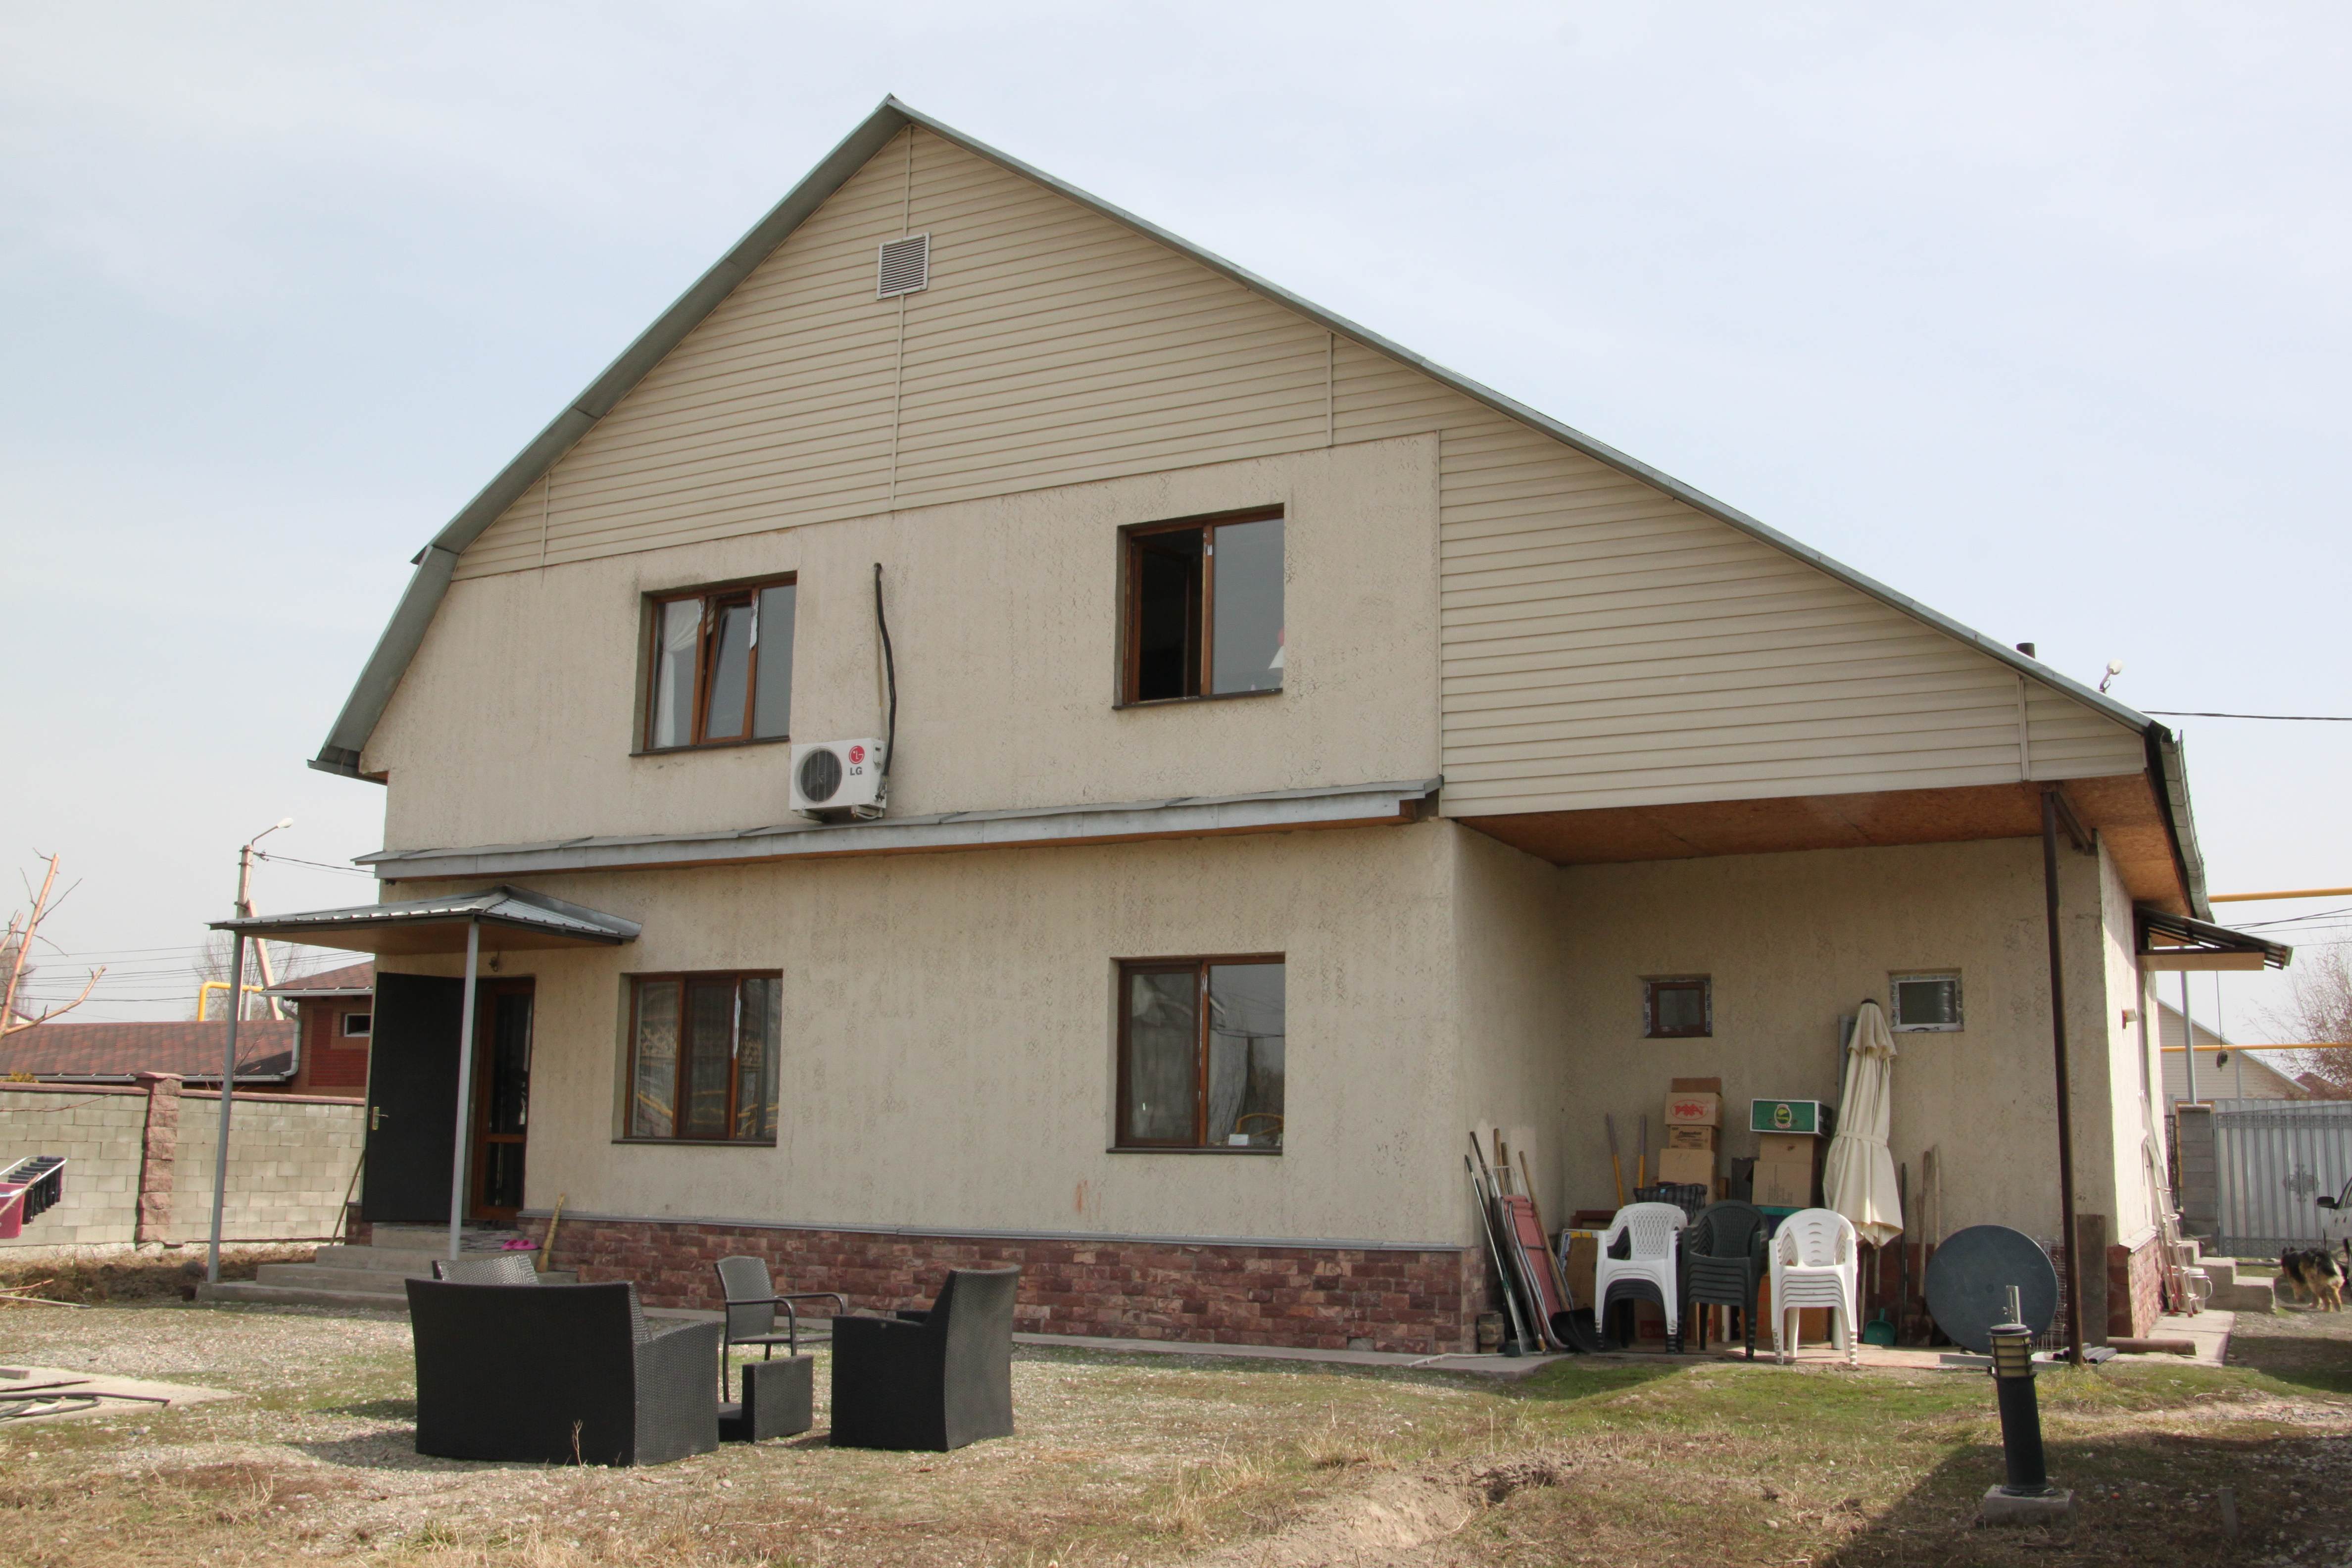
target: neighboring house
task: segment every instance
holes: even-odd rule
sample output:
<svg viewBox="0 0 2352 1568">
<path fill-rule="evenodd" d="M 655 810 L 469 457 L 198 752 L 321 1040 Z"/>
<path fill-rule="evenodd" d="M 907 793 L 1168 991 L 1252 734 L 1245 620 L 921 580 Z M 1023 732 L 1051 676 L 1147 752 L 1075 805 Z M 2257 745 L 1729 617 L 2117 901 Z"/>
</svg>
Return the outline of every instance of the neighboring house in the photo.
<svg viewBox="0 0 2352 1568">
<path fill-rule="evenodd" d="M 0 1079 L 18 1081 L 130 1083 L 142 1075 L 170 1075 L 183 1079 L 190 1087 L 219 1086 L 227 1042 L 226 1020 L 137 1022 L 53 1022 L 11 1032 L 0 1040 Z M 297 1031 L 294 1020 L 247 1019 L 239 1023 L 236 1085 L 240 1091 L 293 1092 L 298 1074 Z"/>
<path fill-rule="evenodd" d="M 291 1087 L 295 1093 L 342 1096 L 364 1095 L 373 1031 L 373 965 L 365 962 L 292 980 L 269 988 L 267 994 L 294 1007 L 300 1045 L 299 1068 Z"/>
<path fill-rule="evenodd" d="M 2200 1102 L 2237 1099 L 2310 1099 L 2313 1090 L 2280 1068 L 2294 1066 L 2297 1053 L 2254 1052 L 2238 1048 L 2200 1023 L 2195 1026 L 2196 1055 L 2196 1100 Z M 2189 1093 L 2189 1054 L 2185 1048 L 2180 1010 L 2168 1004 L 2158 1004 L 2165 1107 L 2193 1098 Z"/>
<path fill-rule="evenodd" d="M 756 1250 L 790 1283 L 891 1305 L 927 1292 L 950 1260 L 1021 1263 L 1024 1326 L 1054 1331 L 1431 1350 L 1461 1346 L 1490 1300 L 1462 1157 L 1474 1122 L 1532 1126 L 1539 1199 L 1552 1219 L 1616 1201 L 1603 1112 L 1628 1140 L 1681 1076 L 1724 1080 L 1726 1162 L 1755 1153 L 1750 1097 L 1836 1098 L 1840 1019 L 1874 997 L 1895 1011 L 1892 1152 L 1914 1171 L 1936 1150 L 1944 1229 L 1989 1221 L 2061 1235 L 2042 837 L 2049 789 L 2087 845 L 2057 848 L 2078 1212 L 2109 1252 L 2091 1329 L 2143 1330 L 2155 1307 L 2152 1075 L 2147 966 L 2284 963 L 2284 951 L 2210 927 L 2179 743 L 2162 725 L 1638 462 L 891 101 L 865 122 L 437 534 L 314 765 L 385 786 L 384 905 L 235 923 L 243 931 L 378 952 L 365 1207 L 377 1221 L 447 1215 L 468 940 L 478 977 L 464 1208 L 505 1222 L 563 1206 L 560 1261 L 643 1281 L 652 1300 L 709 1302 L 710 1258 Z M 886 812 L 814 822 L 793 811 L 794 785 L 864 788 L 889 742 Z"/>
</svg>

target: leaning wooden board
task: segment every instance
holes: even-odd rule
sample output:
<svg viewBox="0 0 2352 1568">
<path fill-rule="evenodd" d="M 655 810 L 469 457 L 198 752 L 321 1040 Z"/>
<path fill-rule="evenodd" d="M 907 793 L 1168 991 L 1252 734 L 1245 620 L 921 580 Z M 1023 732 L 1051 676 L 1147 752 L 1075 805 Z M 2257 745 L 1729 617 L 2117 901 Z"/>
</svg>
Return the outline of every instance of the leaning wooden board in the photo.
<svg viewBox="0 0 2352 1568">
<path fill-rule="evenodd" d="M 1553 1266 L 1544 1233 L 1532 1200 L 1523 1195 L 1507 1195 L 1501 1198 L 1508 1235 L 1525 1260 L 1526 1277 L 1531 1281 L 1541 1301 L 1543 1323 L 1549 1327 L 1555 1314 L 1566 1311 L 1571 1304 L 1561 1297 L 1553 1274 Z"/>
</svg>

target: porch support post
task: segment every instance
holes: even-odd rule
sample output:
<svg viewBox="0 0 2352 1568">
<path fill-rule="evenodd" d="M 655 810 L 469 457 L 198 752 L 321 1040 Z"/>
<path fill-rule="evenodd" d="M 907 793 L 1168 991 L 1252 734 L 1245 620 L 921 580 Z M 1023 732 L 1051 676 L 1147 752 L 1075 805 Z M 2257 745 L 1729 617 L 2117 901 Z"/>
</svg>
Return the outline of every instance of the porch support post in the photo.
<svg viewBox="0 0 2352 1568">
<path fill-rule="evenodd" d="M 462 997 L 457 1101 L 457 1119 L 449 1219 L 448 1251 L 452 1262 L 460 1258 L 462 1221 L 466 1206 L 467 1163 L 469 1149 L 472 1074 L 478 952 L 478 921 L 468 921 Z"/>
<path fill-rule="evenodd" d="M 2185 1051 L 2187 1099 L 2192 1104 L 2198 1102 L 2193 1021 L 2190 1011 L 2189 978 L 2188 970 L 2184 968 L 2180 973 L 2181 1007 Z M 2158 1037 L 2160 1046 L 2161 1037 L 2159 1010 Z"/>
<path fill-rule="evenodd" d="M 2070 1359 L 2077 1368 L 2084 1364 L 2081 1261 L 2078 1255 L 2074 1174 L 2071 1125 L 2071 1091 L 2062 954 L 2058 854 L 2059 806 L 2055 786 L 2044 785 L 2042 797 L 2042 837 L 2053 1032 L 2055 1063 L 2055 1090 L 2062 1213 L 2062 1240 L 2064 1250 Z"/>
<path fill-rule="evenodd" d="M 220 1250 L 222 1243 L 238 1024 L 243 1004 L 242 976 L 246 943 L 241 932 L 233 932 L 229 982 L 231 1012 L 228 1016 L 218 1111 L 215 1168 L 206 1270 L 207 1284 L 218 1284 L 220 1276 Z"/>
</svg>

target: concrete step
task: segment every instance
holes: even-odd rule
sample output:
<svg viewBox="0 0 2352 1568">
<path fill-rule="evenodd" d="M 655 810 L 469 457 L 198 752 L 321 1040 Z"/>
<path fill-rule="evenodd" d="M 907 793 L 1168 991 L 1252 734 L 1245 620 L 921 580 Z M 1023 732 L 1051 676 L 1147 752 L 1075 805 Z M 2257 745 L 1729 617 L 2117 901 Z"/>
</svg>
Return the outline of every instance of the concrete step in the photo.
<svg viewBox="0 0 2352 1568">
<path fill-rule="evenodd" d="M 429 1274 L 432 1260 L 446 1257 L 446 1246 L 439 1248 L 396 1248 L 334 1245 L 319 1247 L 315 1260 L 320 1266 L 357 1270 L 376 1270 L 396 1274 Z"/>
<path fill-rule="evenodd" d="M 2232 1282 L 2225 1289 L 2217 1279 L 2208 1306 L 2236 1312 L 2270 1313 L 2276 1309 L 2277 1294 L 2274 1282 L 2269 1279 L 2236 1279 L 2232 1270 Z M 2216 1260 L 2209 1259 L 2206 1266 L 2210 1271 Z"/>
<path fill-rule="evenodd" d="M 264 1264 L 257 1267 L 256 1283 L 269 1286 L 325 1289 L 347 1292 L 404 1294 L 403 1280 L 409 1278 L 430 1279 L 433 1276 L 429 1261 L 406 1272 L 375 1268 L 352 1268 L 317 1264 Z M 576 1271 L 551 1270 L 541 1275 L 542 1283 L 576 1283 Z"/>
<path fill-rule="evenodd" d="M 2204 1268 L 2212 1284 L 2217 1298 L 2221 1293 L 2237 1286 L 2237 1260 L 2231 1258 L 2206 1257 L 2201 1258 L 2200 1266 Z"/>
</svg>

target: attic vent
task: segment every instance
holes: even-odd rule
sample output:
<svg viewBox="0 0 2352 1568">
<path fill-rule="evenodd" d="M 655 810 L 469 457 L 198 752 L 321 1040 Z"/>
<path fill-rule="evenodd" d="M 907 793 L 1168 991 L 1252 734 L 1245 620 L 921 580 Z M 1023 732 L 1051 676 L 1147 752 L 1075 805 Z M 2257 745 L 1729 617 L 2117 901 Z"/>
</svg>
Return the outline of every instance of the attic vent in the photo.
<svg viewBox="0 0 2352 1568">
<path fill-rule="evenodd" d="M 877 297 L 888 299 L 927 289 L 929 234 L 885 243 L 879 248 Z"/>
</svg>

